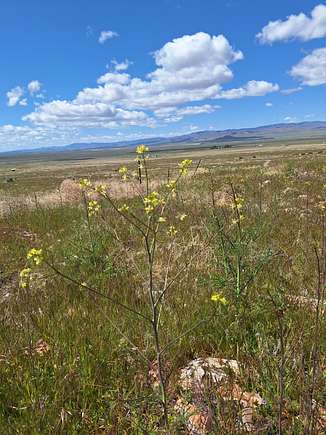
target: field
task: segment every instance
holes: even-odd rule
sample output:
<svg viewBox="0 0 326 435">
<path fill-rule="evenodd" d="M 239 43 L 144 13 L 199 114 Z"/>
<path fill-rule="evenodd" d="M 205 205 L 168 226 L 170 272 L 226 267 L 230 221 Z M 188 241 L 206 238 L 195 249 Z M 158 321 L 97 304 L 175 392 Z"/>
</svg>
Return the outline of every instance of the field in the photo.
<svg viewBox="0 0 326 435">
<path fill-rule="evenodd" d="M 52 154 L 44 156 L 6 156 L 0 165 L 0 432 L 6 434 L 153 434 L 157 433 L 222 434 L 323 434 L 326 427 L 325 291 L 326 287 L 326 149 L 324 144 L 291 143 L 226 150 L 196 148 L 154 151 L 126 150 Z"/>
</svg>

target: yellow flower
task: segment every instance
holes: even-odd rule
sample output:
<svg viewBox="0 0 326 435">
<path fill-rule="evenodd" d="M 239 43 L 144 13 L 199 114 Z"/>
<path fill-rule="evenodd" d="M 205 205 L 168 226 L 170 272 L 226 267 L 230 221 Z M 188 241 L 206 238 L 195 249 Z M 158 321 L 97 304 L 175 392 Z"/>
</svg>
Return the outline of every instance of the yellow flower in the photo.
<svg viewBox="0 0 326 435">
<path fill-rule="evenodd" d="M 176 235 L 178 231 L 176 230 L 175 226 L 171 225 L 168 230 L 167 233 L 168 235 L 172 237 Z"/>
<path fill-rule="evenodd" d="M 148 195 L 144 197 L 144 208 L 146 213 L 149 214 L 153 212 L 159 205 L 163 205 L 164 204 L 164 200 L 158 192 L 154 191 Z"/>
<path fill-rule="evenodd" d="M 25 277 L 29 276 L 30 272 L 31 274 L 32 269 L 30 268 L 24 268 L 26 269 L 22 269 L 19 275 L 21 278 L 25 278 Z"/>
<path fill-rule="evenodd" d="M 128 205 L 124 204 L 119 208 L 118 207 L 118 211 L 122 213 L 124 213 L 128 212 L 130 207 Z"/>
<path fill-rule="evenodd" d="M 152 205 L 148 205 L 144 207 L 145 212 L 146 214 L 150 214 L 154 211 L 154 207 Z"/>
<path fill-rule="evenodd" d="M 26 288 L 28 284 L 30 279 L 30 275 L 32 270 L 31 268 L 24 268 L 26 269 L 22 269 L 19 275 L 20 277 L 20 285 L 22 288 Z"/>
<path fill-rule="evenodd" d="M 27 259 L 30 260 L 36 264 L 34 265 L 39 265 L 41 264 L 43 260 L 43 256 L 42 249 L 40 249 L 32 248 L 27 254 Z"/>
<path fill-rule="evenodd" d="M 223 305 L 225 305 L 227 304 L 227 300 L 226 299 L 222 294 L 215 292 L 214 292 L 211 297 L 211 301 L 215 302 L 220 303 Z"/>
<path fill-rule="evenodd" d="M 166 221 L 166 218 L 162 217 L 159 217 L 158 222 L 163 223 L 167 222 Z"/>
<path fill-rule="evenodd" d="M 244 215 L 240 214 L 239 215 L 239 219 L 237 218 L 238 219 L 233 219 L 232 222 L 232 224 L 236 225 L 237 224 L 240 222 L 241 222 L 245 219 Z"/>
<path fill-rule="evenodd" d="M 326 210 L 326 201 L 320 201 L 318 204 L 318 208 L 323 211 Z"/>
<path fill-rule="evenodd" d="M 92 184 L 88 179 L 84 178 L 85 179 L 80 179 L 79 181 L 79 185 L 80 187 L 86 189 L 84 188 L 88 188 L 92 187 Z"/>
<path fill-rule="evenodd" d="M 179 168 L 179 172 L 181 176 L 187 175 L 190 165 L 191 167 L 192 162 L 193 161 L 189 159 L 185 159 L 178 164 Z"/>
<path fill-rule="evenodd" d="M 166 187 L 171 190 L 175 190 L 176 186 L 176 181 L 173 180 L 171 181 L 170 182 L 166 184 Z"/>
<path fill-rule="evenodd" d="M 240 196 L 237 196 L 234 201 L 234 204 L 231 206 L 235 209 L 238 209 L 239 210 L 243 208 L 244 200 L 244 198 Z"/>
<path fill-rule="evenodd" d="M 102 195 L 105 195 L 108 189 L 108 186 L 102 185 L 104 184 L 100 184 L 95 187 L 95 191 Z"/>
<path fill-rule="evenodd" d="M 92 216 L 99 212 L 99 211 L 101 207 L 99 203 L 95 200 L 92 200 L 88 202 L 88 210 L 89 216 Z"/>
<path fill-rule="evenodd" d="M 179 216 L 179 220 L 181 221 L 184 221 L 187 216 L 186 214 L 182 214 Z"/>
<path fill-rule="evenodd" d="M 171 181 L 170 182 L 166 184 L 166 186 L 169 190 L 171 193 L 171 195 L 174 199 L 176 195 L 176 190 L 177 182 L 173 180 Z"/>
<path fill-rule="evenodd" d="M 119 173 L 124 181 L 126 181 L 128 177 L 127 174 L 128 174 L 128 170 L 126 166 L 123 166 L 119 168 Z"/>
<path fill-rule="evenodd" d="M 144 145 L 139 145 L 138 147 L 137 145 L 136 152 L 137 154 L 142 155 L 146 152 L 150 151 L 149 150 L 149 147 Z"/>
</svg>

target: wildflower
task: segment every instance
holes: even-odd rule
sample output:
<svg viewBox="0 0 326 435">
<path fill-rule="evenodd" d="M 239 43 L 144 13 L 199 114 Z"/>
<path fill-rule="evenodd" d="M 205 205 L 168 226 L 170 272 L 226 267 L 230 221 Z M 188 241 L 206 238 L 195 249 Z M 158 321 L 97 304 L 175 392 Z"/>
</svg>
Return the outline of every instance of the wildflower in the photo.
<svg viewBox="0 0 326 435">
<path fill-rule="evenodd" d="M 151 214 L 158 206 L 164 204 L 164 200 L 158 192 L 154 191 L 152 192 L 144 198 L 145 211 L 147 214 Z"/>
<path fill-rule="evenodd" d="M 96 186 L 95 189 L 96 192 L 102 195 L 105 195 L 107 191 L 108 188 L 109 187 L 102 184 L 100 184 Z"/>
<path fill-rule="evenodd" d="M 84 178 L 85 179 L 80 179 L 79 184 L 80 187 L 84 189 L 92 187 L 92 183 L 88 179 Z"/>
<path fill-rule="evenodd" d="M 172 237 L 176 235 L 178 231 L 176 230 L 175 226 L 171 225 L 168 230 L 167 233 L 168 235 Z"/>
<path fill-rule="evenodd" d="M 176 182 L 177 181 L 174 180 L 170 181 L 170 182 L 166 184 L 166 187 L 170 190 L 175 190 L 176 188 Z"/>
<path fill-rule="evenodd" d="M 189 168 L 192 163 L 192 160 L 188 159 L 186 159 L 184 160 L 178 164 L 179 168 L 179 172 L 181 176 L 187 175 L 188 173 Z"/>
<path fill-rule="evenodd" d="M 27 254 L 27 259 L 30 260 L 36 264 L 37 266 L 41 264 L 43 260 L 43 256 L 42 249 L 40 249 L 32 248 Z"/>
<path fill-rule="evenodd" d="M 211 301 L 219 303 L 223 305 L 225 305 L 227 304 L 227 300 L 226 299 L 222 294 L 215 292 L 214 292 L 211 297 Z"/>
<path fill-rule="evenodd" d="M 119 212 L 124 213 L 128 212 L 130 207 L 128 205 L 124 204 L 122 206 L 118 208 L 118 210 Z"/>
<path fill-rule="evenodd" d="M 88 202 L 88 208 L 87 206 L 89 216 L 92 216 L 98 213 L 101 207 L 99 203 L 95 200 L 92 200 Z"/>
<path fill-rule="evenodd" d="M 31 274 L 32 269 L 30 268 L 24 268 L 26 269 L 22 269 L 19 275 L 22 278 L 29 276 L 30 272 Z"/>
<path fill-rule="evenodd" d="M 150 151 L 149 150 L 149 147 L 148 147 L 144 145 L 139 145 L 138 147 L 137 145 L 136 152 L 137 154 L 142 155 L 146 152 Z"/>
<path fill-rule="evenodd" d="M 166 186 L 171 193 L 171 197 L 172 195 L 173 199 L 176 195 L 176 188 L 177 182 L 173 180 L 171 181 L 170 182 L 166 184 Z"/>
<path fill-rule="evenodd" d="M 184 221 L 187 216 L 186 214 L 182 214 L 178 217 L 181 222 Z"/>
<path fill-rule="evenodd" d="M 122 179 L 122 180 L 126 181 L 128 177 L 127 174 L 128 174 L 128 170 L 126 166 L 123 166 L 119 168 L 119 174 L 121 175 Z"/>
<path fill-rule="evenodd" d="M 244 198 L 240 196 L 238 196 L 234 199 L 234 203 L 232 207 L 239 210 L 243 208 L 244 200 Z"/>
<path fill-rule="evenodd" d="M 244 215 L 240 214 L 239 217 L 240 218 L 234 219 L 232 220 L 232 224 L 236 225 L 237 224 L 241 222 L 245 219 Z"/>
<path fill-rule="evenodd" d="M 163 223 L 167 222 L 166 221 L 166 218 L 162 217 L 159 217 L 158 222 Z"/>
<path fill-rule="evenodd" d="M 28 284 L 30 279 L 30 275 L 32 270 L 31 268 L 24 268 L 26 269 L 22 269 L 19 275 L 20 277 L 20 285 L 22 288 L 26 288 Z"/>
<path fill-rule="evenodd" d="M 325 211 L 326 209 L 326 201 L 320 201 L 318 204 L 318 208 L 323 211 Z"/>
</svg>

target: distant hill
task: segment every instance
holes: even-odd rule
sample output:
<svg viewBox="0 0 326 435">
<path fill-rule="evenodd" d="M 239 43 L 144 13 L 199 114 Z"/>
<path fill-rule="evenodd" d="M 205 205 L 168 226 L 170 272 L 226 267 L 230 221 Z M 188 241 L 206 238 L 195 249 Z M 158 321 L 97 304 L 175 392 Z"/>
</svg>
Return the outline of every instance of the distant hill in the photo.
<svg viewBox="0 0 326 435">
<path fill-rule="evenodd" d="M 253 144 L 258 143 L 260 144 L 281 141 L 304 139 L 326 140 L 326 121 L 313 121 L 315 122 L 285 123 L 248 128 L 220 130 L 198 131 L 188 134 L 172 137 L 157 137 L 128 141 L 124 141 L 104 143 L 74 143 L 63 146 L 53 146 L 35 149 L 27 149 L 9 152 L 5 154 L 32 153 L 53 153 L 83 150 L 96 150 L 111 149 L 133 147 L 141 143 L 153 146 L 164 146 L 165 149 L 173 148 L 177 145 L 202 146 L 213 144 L 227 145 L 231 143 Z"/>
</svg>

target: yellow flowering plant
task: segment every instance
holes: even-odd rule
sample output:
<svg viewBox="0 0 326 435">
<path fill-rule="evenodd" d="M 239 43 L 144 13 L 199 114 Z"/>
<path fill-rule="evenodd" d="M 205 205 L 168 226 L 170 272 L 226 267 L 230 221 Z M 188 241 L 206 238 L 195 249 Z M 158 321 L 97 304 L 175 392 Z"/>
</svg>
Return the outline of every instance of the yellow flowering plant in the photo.
<svg viewBox="0 0 326 435">
<path fill-rule="evenodd" d="M 223 305 L 226 305 L 227 303 L 227 301 L 225 297 L 221 294 L 217 292 L 214 292 L 211 296 L 211 301 L 216 302 L 214 303 L 219 303 Z"/>
<path fill-rule="evenodd" d="M 187 215 L 183 212 L 177 215 L 174 223 L 169 221 L 168 225 L 164 225 L 167 221 L 167 214 L 172 201 L 176 196 L 178 184 L 182 177 L 188 174 L 192 161 L 188 159 L 181 161 L 177 166 L 178 176 L 155 190 L 151 188 L 148 164 L 148 157 L 149 147 L 143 144 L 136 147 L 136 172 L 126 166 L 121 166 L 118 171 L 122 181 L 128 181 L 141 184 L 144 178 L 145 185 L 140 187 L 138 198 L 134 198 L 132 207 L 126 201 L 119 205 L 119 200 L 114 198 L 110 189 L 106 185 L 92 183 L 87 179 L 81 179 L 79 183 L 83 190 L 84 205 L 86 210 L 85 217 L 91 244 L 90 252 L 95 255 L 96 251 L 94 240 L 95 222 L 89 219 L 100 212 L 101 204 L 95 199 L 88 199 L 91 191 L 98 193 L 108 205 L 108 212 L 112 210 L 134 230 L 129 234 L 139 234 L 142 240 L 141 267 L 136 267 L 136 271 L 141 270 L 142 279 L 146 277 L 147 286 L 147 310 L 137 309 L 111 295 L 92 288 L 91 284 L 86 284 L 82 279 L 79 281 L 64 274 L 54 265 L 47 263 L 52 270 L 77 285 L 80 290 L 89 291 L 99 296 L 100 295 L 122 309 L 140 318 L 149 325 L 156 357 L 161 395 L 160 403 L 162 404 L 165 423 L 168 427 L 169 421 L 167 408 L 168 404 L 167 393 L 167 380 L 164 369 L 164 354 L 169 346 L 162 347 L 162 338 L 159 332 L 165 298 L 175 280 L 172 276 L 172 268 L 178 260 L 173 258 L 173 250 L 178 242 L 178 237 L 182 238 L 182 233 L 178 231 L 178 225 L 186 219 Z M 157 249 L 167 249 L 166 267 L 163 285 L 158 284 L 156 275 L 158 268 Z M 42 260 L 42 250 L 32 249 L 27 256 L 35 264 L 40 264 Z M 30 273 L 27 268 L 22 274 L 21 279 L 23 283 L 27 282 Z M 119 239 L 118 231 L 115 227 L 112 233 L 123 245 L 124 241 Z M 100 217 L 105 221 L 106 216 L 103 212 Z"/>
<path fill-rule="evenodd" d="M 29 284 L 30 280 L 30 278 L 32 270 L 30 267 L 27 267 L 21 270 L 19 275 L 20 279 L 20 287 L 25 288 L 27 288 Z"/>
<path fill-rule="evenodd" d="M 185 159 L 178 164 L 179 168 L 179 174 L 183 176 L 187 175 L 190 167 L 192 163 L 192 160 L 188 159 Z"/>
<path fill-rule="evenodd" d="M 85 179 L 80 179 L 79 182 L 79 186 L 83 189 L 87 189 L 92 187 L 92 183 L 88 179 L 84 178 Z"/>
<path fill-rule="evenodd" d="M 90 202 L 89 200 L 87 207 L 89 216 L 93 216 L 97 214 L 100 210 L 101 209 L 101 205 L 95 200 L 91 200 Z"/>
<path fill-rule="evenodd" d="M 149 151 L 149 147 L 142 144 L 142 145 L 137 146 L 136 150 L 136 154 L 140 155 L 144 155 L 145 153 Z"/>
<path fill-rule="evenodd" d="M 127 181 L 128 179 L 128 168 L 125 166 L 121 166 L 123 167 L 120 167 L 118 171 L 121 176 L 121 177 L 123 181 Z"/>
<path fill-rule="evenodd" d="M 37 266 L 41 264 L 43 260 L 43 253 L 42 249 L 33 248 L 29 250 L 27 254 L 27 260 L 29 260 Z"/>
</svg>

